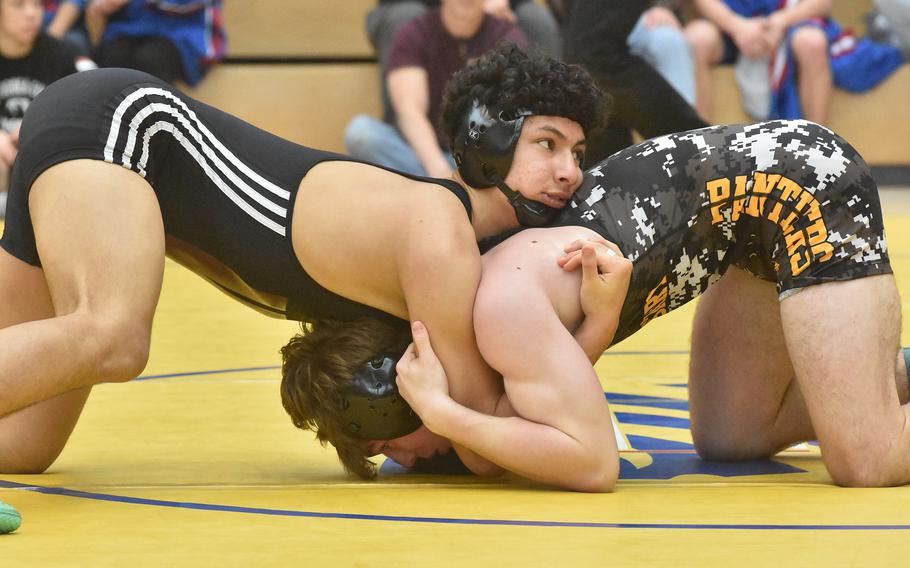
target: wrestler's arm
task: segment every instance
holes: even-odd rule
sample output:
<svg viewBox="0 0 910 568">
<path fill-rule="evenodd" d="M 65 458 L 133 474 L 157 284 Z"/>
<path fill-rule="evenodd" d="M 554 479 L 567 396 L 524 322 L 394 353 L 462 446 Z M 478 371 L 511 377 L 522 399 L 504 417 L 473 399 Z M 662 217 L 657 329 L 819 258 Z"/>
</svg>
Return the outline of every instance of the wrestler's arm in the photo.
<svg viewBox="0 0 910 568">
<path fill-rule="evenodd" d="M 423 322 L 432 334 L 434 349 L 448 377 L 452 398 L 467 407 L 486 414 L 493 414 L 502 394 L 502 382 L 481 356 L 477 347 L 473 325 L 473 307 L 481 270 L 480 257 L 472 228 L 467 221 L 463 207 L 449 195 L 442 201 L 432 192 L 427 192 L 427 196 L 410 202 L 415 211 L 411 218 L 408 234 L 398 252 L 398 268 L 410 320 Z M 455 444 L 457 452 L 467 467 L 479 475 L 495 475 L 501 473 L 501 468 Z"/>
<path fill-rule="evenodd" d="M 399 364 L 399 388 L 431 430 L 520 475 L 546 483 L 579 491 L 603 492 L 612 490 L 618 475 L 619 459 L 609 411 L 599 380 L 585 353 L 559 319 L 550 300 L 543 292 L 516 279 L 503 279 L 500 285 L 487 281 L 485 276 L 484 287 L 478 296 L 475 315 L 478 344 L 486 360 L 502 373 L 509 402 L 519 416 L 509 417 L 489 416 L 464 407 L 444 394 L 445 376 L 434 362 L 426 331 L 418 325 L 413 330 L 415 344 Z"/>
</svg>

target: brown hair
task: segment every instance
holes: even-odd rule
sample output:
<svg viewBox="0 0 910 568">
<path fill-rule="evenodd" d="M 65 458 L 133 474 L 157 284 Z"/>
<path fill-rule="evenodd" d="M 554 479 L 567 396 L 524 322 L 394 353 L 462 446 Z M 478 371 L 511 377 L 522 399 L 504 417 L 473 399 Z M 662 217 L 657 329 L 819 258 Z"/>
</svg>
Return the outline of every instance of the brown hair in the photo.
<svg viewBox="0 0 910 568">
<path fill-rule="evenodd" d="M 314 431 L 318 440 L 324 445 L 328 442 L 334 446 L 340 460 L 347 471 L 365 479 L 373 479 L 376 475 L 376 465 L 368 459 L 362 446 L 363 440 L 351 436 L 344 427 L 340 412 L 341 388 L 352 376 L 357 368 L 382 350 L 402 341 L 408 327 L 396 328 L 377 319 L 364 318 L 349 322 L 322 320 L 301 324 L 301 333 L 296 335 L 281 350 L 282 364 L 281 402 L 296 427 Z"/>
</svg>

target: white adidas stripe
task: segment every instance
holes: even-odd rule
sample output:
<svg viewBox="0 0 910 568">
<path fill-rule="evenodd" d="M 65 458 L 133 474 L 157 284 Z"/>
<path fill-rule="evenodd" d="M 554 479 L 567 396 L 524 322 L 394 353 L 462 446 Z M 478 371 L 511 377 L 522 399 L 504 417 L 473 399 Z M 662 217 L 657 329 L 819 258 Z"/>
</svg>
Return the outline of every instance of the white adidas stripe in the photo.
<svg viewBox="0 0 910 568">
<path fill-rule="evenodd" d="M 113 164 L 115 146 L 121 132 L 123 117 L 135 102 L 147 95 L 158 95 L 176 103 L 195 124 L 196 128 L 174 107 L 164 103 L 148 103 L 132 121 L 127 132 L 127 140 L 123 155 L 123 165 L 129 168 L 141 121 L 153 112 L 160 111 L 175 116 L 202 148 L 206 155 L 215 163 L 219 170 L 238 186 L 242 192 L 270 211 L 286 218 L 287 210 L 269 200 L 240 179 L 232 169 L 223 162 L 210 147 L 214 146 L 238 170 L 242 172 L 264 189 L 285 200 L 289 199 L 290 193 L 263 178 L 241 161 L 216 138 L 183 102 L 168 91 L 158 88 L 142 88 L 132 93 L 124 99 L 115 111 L 104 152 L 105 160 Z M 226 196 L 246 213 L 268 228 L 282 235 L 286 235 L 286 228 L 266 217 L 243 199 L 224 181 L 179 129 L 171 123 L 172 128 L 166 128 L 157 123 L 154 132 L 146 131 L 142 143 L 142 151 L 138 168 L 144 176 L 148 155 L 148 145 L 152 135 L 160 131 L 170 132 L 189 153 L 213 182 Z"/>
<path fill-rule="evenodd" d="M 290 198 L 290 192 L 279 187 L 261 176 L 247 166 L 222 144 L 220 140 L 212 134 L 198 118 L 195 113 L 186 106 L 183 101 L 166 90 L 151 87 L 139 89 L 124 99 L 113 116 L 111 128 L 105 148 L 105 159 L 113 163 L 113 151 L 120 132 L 120 125 L 124 115 L 132 104 L 142 97 L 148 95 L 158 95 L 166 98 L 177 104 L 188 116 L 208 141 L 245 175 L 271 193 L 286 200 Z"/>
<path fill-rule="evenodd" d="M 147 146 L 152 136 L 161 130 L 170 133 L 195 160 L 214 184 L 233 202 L 241 209 L 261 224 L 282 236 L 286 236 L 286 228 L 270 219 L 254 208 L 237 194 L 218 174 L 207 162 L 197 149 L 184 135 L 177 125 L 168 121 L 159 121 L 147 128 L 143 140 L 143 147 Z M 147 148 L 143 150 L 143 154 L 147 153 Z M 144 170 L 140 173 L 144 175 Z"/>
<path fill-rule="evenodd" d="M 218 169 L 227 178 L 246 195 L 270 211 L 281 217 L 287 217 L 287 209 L 276 204 L 257 192 L 241 179 L 225 164 L 206 142 L 199 133 L 175 107 L 162 103 L 150 103 L 137 113 L 130 124 L 127 142 L 122 161 L 124 166 L 129 168 L 141 124 L 147 117 L 156 112 L 165 113 L 175 117 L 179 122 L 199 145 L 205 155 Z M 143 139 L 140 158 L 137 164 L 138 169 L 144 172 L 149 155 L 149 145 L 150 137 L 147 133 Z M 206 159 L 201 155 L 197 161 Z"/>
</svg>

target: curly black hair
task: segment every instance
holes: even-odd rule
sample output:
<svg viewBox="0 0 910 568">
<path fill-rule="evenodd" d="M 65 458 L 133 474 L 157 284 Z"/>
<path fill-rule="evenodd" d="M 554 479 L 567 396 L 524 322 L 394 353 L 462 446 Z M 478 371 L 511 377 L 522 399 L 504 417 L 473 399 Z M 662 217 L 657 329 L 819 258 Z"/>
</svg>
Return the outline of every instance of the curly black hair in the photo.
<svg viewBox="0 0 910 568">
<path fill-rule="evenodd" d="M 481 105 L 497 107 L 506 114 L 516 114 L 520 111 L 529 111 L 536 115 L 557 116 L 570 119 L 580 124 L 587 136 L 603 125 L 609 110 L 609 98 L 596 85 L 588 72 L 579 66 L 567 64 L 538 53 L 526 53 L 512 43 L 502 43 L 453 75 L 447 84 L 442 113 L 442 124 L 451 147 L 473 100 L 477 100 Z"/>
</svg>

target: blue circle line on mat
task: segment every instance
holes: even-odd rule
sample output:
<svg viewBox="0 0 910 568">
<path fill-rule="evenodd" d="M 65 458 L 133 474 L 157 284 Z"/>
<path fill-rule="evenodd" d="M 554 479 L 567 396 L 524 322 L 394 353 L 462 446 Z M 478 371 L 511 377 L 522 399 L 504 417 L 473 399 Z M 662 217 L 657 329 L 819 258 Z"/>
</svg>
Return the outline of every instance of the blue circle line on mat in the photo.
<svg viewBox="0 0 910 568">
<path fill-rule="evenodd" d="M 727 530 L 782 530 L 786 531 L 821 530 L 850 531 L 910 530 L 910 524 L 707 524 L 685 523 L 626 523 L 555 521 L 499 519 L 482 519 L 412 516 L 384 515 L 305 511 L 236 506 L 139 498 L 81 491 L 58 487 L 46 487 L 0 480 L 0 488 L 22 489 L 45 494 L 139 505 L 259 515 L 391 522 L 469 525 L 514 526 L 570 528 L 639 529 Z"/>
</svg>

